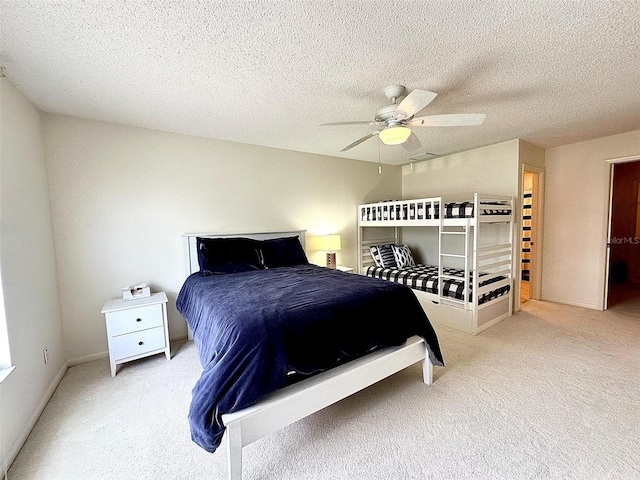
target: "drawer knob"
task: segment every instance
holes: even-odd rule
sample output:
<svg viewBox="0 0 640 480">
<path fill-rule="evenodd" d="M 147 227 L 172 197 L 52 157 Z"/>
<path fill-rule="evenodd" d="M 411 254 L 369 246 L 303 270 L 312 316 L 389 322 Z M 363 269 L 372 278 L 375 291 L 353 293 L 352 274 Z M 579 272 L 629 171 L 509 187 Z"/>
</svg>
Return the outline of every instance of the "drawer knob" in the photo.
<svg viewBox="0 0 640 480">
<path fill-rule="evenodd" d="M 141 322 L 142 319 L 141 318 L 137 318 L 136 321 L 137 322 Z"/>
<path fill-rule="evenodd" d="M 142 341 L 141 340 L 138 344 L 138 345 L 142 346 L 144 342 Z"/>
</svg>

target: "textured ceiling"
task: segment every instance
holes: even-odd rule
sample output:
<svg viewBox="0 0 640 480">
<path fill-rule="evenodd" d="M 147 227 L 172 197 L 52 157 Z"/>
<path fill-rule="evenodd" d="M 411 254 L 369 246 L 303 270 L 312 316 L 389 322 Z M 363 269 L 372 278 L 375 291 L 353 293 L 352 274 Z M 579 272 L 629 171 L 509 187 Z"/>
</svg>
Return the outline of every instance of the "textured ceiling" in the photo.
<svg viewBox="0 0 640 480">
<path fill-rule="evenodd" d="M 325 122 L 373 119 L 375 111 L 389 103 L 383 91 L 392 83 L 437 92 L 438 96 L 419 115 L 447 113 L 486 113 L 482 126 L 413 128 L 423 147 L 412 154 L 427 152 L 443 155 L 516 138 L 549 147 L 640 129 L 640 2 L 587 0 L 553 1 L 512 0 L 508 1 L 235 1 L 1 1 L 1 60 L 8 78 L 43 111 L 245 143 L 392 164 L 408 163 L 408 154 L 402 147 L 381 145 L 375 137 L 346 152 L 339 150 L 373 130 L 369 125 L 320 127 Z"/>
</svg>

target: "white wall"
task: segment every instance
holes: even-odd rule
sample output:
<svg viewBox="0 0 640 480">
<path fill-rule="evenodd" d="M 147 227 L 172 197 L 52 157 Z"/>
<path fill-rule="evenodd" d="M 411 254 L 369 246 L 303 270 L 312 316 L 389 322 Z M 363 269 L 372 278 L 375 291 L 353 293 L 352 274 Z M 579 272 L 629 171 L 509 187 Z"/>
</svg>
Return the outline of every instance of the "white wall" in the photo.
<svg viewBox="0 0 640 480">
<path fill-rule="evenodd" d="M 532 167 L 543 168 L 545 167 L 545 150 L 542 148 L 527 142 L 520 139 L 518 144 L 519 152 L 518 156 L 520 164 L 525 164 Z M 520 174 L 522 174 L 521 170 Z"/>
<path fill-rule="evenodd" d="M 484 193 L 518 196 L 519 180 L 519 149 L 520 141 L 517 139 L 429 160 L 402 167 L 402 190 L 404 199 L 438 196 L 445 197 L 445 201 L 456 201 L 473 200 L 473 193 Z M 436 229 L 404 228 L 402 234 L 402 241 L 410 245 L 422 263 L 438 264 L 437 249 L 438 241 Z"/>
<path fill-rule="evenodd" d="M 408 165 L 402 166 L 402 194 L 404 199 L 434 196 L 448 196 L 455 200 L 470 199 L 475 192 L 505 195 L 518 195 L 518 171 L 519 139 L 509 141 L 433 159 L 413 164 L 413 169 Z"/>
<path fill-rule="evenodd" d="M 610 176 L 610 165 L 604 160 L 614 158 L 640 154 L 640 130 L 546 150 L 545 220 L 543 262 L 542 299 L 597 309 L 604 308 L 605 264 L 607 238 Z"/>
<path fill-rule="evenodd" d="M 53 115 L 44 115 L 45 148 L 48 165 L 66 353 L 71 362 L 98 357 L 107 351 L 104 317 L 99 313 L 104 302 L 119 295 L 121 288 L 132 283 L 149 282 L 154 290 L 165 290 L 169 297 L 170 336 L 175 339 L 186 335 L 186 326 L 174 306 L 184 275 L 181 235 L 185 233 L 271 231 L 307 229 L 309 234 L 342 233 L 343 250 L 337 253 L 338 263 L 355 267 L 357 260 L 356 205 L 401 194 L 400 167 L 384 167 L 380 176 L 377 164 L 220 141 Z M 323 264 L 325 260 L 323 253 L 309 251 L 311 262 Z"/>
<path fill-rule="evenodd" d="M 62 325 L 59 301 L 50 205 L 39 110 L 4 77 L 1 81 L 1 105 L 0 236 L 0 259 L 7 326 L 12 362 L 17 367 L 0 386 L 0 442 L 2 458 L 6 466 L 14 458 L 66 368 L 62 339 Z M 49 350 L 50 362 L 45 366 L 43 359 L 43 350 L 46 346 Z"/>
</svg>

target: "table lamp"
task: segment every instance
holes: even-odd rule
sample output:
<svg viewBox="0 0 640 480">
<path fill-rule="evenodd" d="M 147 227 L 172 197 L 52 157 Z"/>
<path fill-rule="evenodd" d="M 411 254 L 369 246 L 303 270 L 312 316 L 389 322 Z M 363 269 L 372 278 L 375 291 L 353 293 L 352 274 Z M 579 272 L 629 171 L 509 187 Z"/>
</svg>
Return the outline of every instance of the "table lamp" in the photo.
<svg viewBox="0 0 640 480">
<path fill-rule="evenodd" d="M 335 252 L 341 250 L 341 240 L 340 235 L 336 234 L 331 234 L 320 237 L 320 249 L 327 252 L 327 265 L 325 265 L 329 268 L 336 269 L 336 254 Z"/>
</svg>

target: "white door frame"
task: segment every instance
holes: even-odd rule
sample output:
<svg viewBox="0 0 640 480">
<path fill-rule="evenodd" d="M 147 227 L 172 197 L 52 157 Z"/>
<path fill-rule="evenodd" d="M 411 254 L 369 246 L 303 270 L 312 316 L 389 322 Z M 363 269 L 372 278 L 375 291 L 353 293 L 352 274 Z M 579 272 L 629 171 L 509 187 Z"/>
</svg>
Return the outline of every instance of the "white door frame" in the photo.
<svg viewBox="0 0 640 480">
<path fill-rule="evenodd" d="M 612 223 L 613 183 L 614 185 L 614 166 L 617 164 L 640 161 L 640 154 L 635 155 L 608 159 L 604 160 L 610 164 L 610 174 L 609 197 L 608 222 L 606 243 L 605 250 L 605 273 L 603 295 L 603 309 L 608 310 L 609 282 L 610 244 Z"/>
<path fill-rule="evenodd" d="M 531 257 L 530 298 L 538 300 L 541 298 L 542 272 L 542 241 L 543 237 L 544 183 L 545 168 L 524 163 L 521 165 L 519 193 L 519 203 L 521 206 L 524 189 L 524 179 L 525 171 L 536 173 L 538 176 L 537 187 L 534 193 L 534 198 L 535 204 L 533 214 L 534 212 L 532 236 L 533 245 L 531 251 Z M 517 309 L 520 310 L 520 300 L 519 289 L 522 265 L 521 260 L 521 247 L 518 254 L 518 286 Z M 518 241 L 517 245 L 521 246 L 522 230 L 522 216 L 520 213 L 519 222 Z"/>
</svg>

